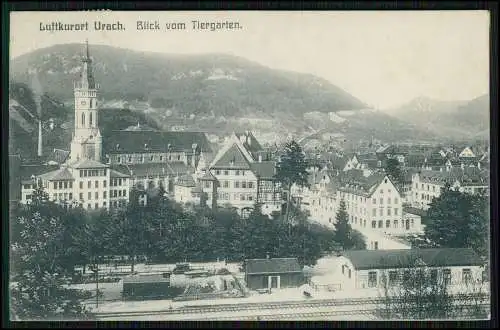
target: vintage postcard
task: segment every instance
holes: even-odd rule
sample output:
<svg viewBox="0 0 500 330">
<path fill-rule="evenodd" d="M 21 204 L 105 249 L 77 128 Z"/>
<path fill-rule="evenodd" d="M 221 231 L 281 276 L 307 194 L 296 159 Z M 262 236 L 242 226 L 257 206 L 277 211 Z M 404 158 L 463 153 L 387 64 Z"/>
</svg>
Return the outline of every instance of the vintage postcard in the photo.
<svg viewBox="0 0 500 330">
<path fill-rule="evenodd" d="M 490 244 L 489 11 L 294 11 L 216 11 L 212 12 L 150 11 L 12 12 L 10 17 L 9 128 L 10 320 L 148 320 L 153 321 L 254 320 L 486 320 L 490 318 Z"/>
</svg>

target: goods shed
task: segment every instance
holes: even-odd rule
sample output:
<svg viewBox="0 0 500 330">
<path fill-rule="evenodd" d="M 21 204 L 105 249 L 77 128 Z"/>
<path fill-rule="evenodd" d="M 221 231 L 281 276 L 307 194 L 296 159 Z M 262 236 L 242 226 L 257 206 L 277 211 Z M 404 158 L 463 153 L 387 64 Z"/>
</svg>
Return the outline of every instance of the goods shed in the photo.
<svg viewBox="0 0 500 330">
<path fill-rule="evenodd" d="M 170 286 L 170 279 L 167 273 L 166 275 L 143 275 L 127 277 L 123 279 L 123 287 L 122 298 L 128 300 L 139 299 L 166 299 L 174 297 L 178 295 L 182 292 L 182 289 L 176 288 Z"/>
<path fill-rule="evenodd" d="M 248 288 L 252 290 L 267 289 L 277 289 L 291 287 L 298 287 L 304 284 L 304 276 L 301 268 L 298 262 L 297 258 L 267 258 L 265 259 L 249 259 L 245 260 L 245 280 Z"/>
</svg>

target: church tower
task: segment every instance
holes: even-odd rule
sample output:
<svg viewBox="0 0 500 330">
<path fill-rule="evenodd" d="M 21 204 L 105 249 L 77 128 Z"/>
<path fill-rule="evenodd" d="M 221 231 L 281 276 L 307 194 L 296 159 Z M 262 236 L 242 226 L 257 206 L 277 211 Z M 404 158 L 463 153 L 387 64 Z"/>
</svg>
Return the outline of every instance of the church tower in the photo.
<svg viewBox="0 0 500 330">
<path fill-rule="evenodd" d="M 70 157 L 71 161 L 75 161 L 85 159 L 89 159 L 101 162 L 102 140 L 98 124 L 98 107 L 97 94 L 99 86 L 95 82 L 92 70 L 92 61 L 89 54 L 88 41 L 86 41 L 86 45 L 85 54 L 82 60 L 82 67 L 79 80 L 74 83 L 75 126 L 72 140 Z"/>
</svg>

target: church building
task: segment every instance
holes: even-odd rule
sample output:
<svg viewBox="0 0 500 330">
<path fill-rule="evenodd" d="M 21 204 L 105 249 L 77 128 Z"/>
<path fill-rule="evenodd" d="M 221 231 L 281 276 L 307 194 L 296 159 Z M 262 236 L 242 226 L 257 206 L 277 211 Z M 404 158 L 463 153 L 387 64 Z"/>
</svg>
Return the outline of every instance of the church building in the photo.
<svg viewBox="0 0 500 330">
<path fill-rule="evenodd" d="M 101 162 L 102 148 L 102 138 L 98 123 L 98 91 L 99 87 L 95 82 L 92 69 L 92 64 L 87 43 L 79 80 L 74 83 L 75 116 L 74 130 L 70 147 L 70 152 L 64 163 L 60 164 L 60 168 L 49 171 L 42 171 L 50 167 L 38 166 L 32 167 L 24 165 L 21 169 L 22 182 L 21 195 L 21 203 L 29 203 L 34 188 L 38 185 L 42 185 L 45 191 L 49 194 L 49 198 L 68 207 L 80 206 L 87 209 L 95 209 L 122 206 L 128 201 L 129 183 L 129 175 L 110 169 L 109 165 Z M 119 190 L 119 197 L 114 194 Z"/>
<path fill-rule="evenodd" d="M 79 205 L 87 209 L 118 207 L 125 205 L 128 201 L 131 189 L 136 188 L 144 192 L 141 198 L 154 191 L 158 192 L 160 187 L 172 196 L 176 193 L 174 188 L 184 175 L 193 175 L 199 166 L 204 166 L 207 159 L 211 159 L 212 150 L 205 133 L 180 131 L 164 132 L 138 126 L 118 131 L 114 131 L 103 137 L 99 128 L 99 86 L 95 81 L 89 49 L 87 42 L 81 64 L 80 77 L 74 84 L 74 130 L 69 152 L 53 149 L 59 156 L 60 162 L 32 165 L 21 165 L 21 203 L 29 203 L 34 189 L 38 184 L 42 184 L 51 199 L 71 207 Z"/>
</svg>

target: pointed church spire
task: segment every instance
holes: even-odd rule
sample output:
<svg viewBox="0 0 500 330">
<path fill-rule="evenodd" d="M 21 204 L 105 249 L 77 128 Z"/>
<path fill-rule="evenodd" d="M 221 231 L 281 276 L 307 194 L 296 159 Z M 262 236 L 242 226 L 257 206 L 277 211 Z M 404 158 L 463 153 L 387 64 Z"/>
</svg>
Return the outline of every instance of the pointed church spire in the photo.
<svg viewBox="0 0 500 330">
<path fill-rule="evenodd" d="M 86 57 L 88 61 L 90 61 L 90 57 L 88 43 L 88 39 L 86 39 Z"/>
<path fill-rule="evenodd" d="M 88 39 L 86 39 L 85 44 L 86 44 L 85 49 L 85 55 L 82 60 L 83 66 L 82 64 L 82 69 L 80 77 L 81 77 L 81 84 L 82 88 L 86 88 L 93 89 L 96 87 L 95 84 L 92 69 L 92 64 L 91 66 L 92 61 L 90 57 L 90 55 L 88 43 Z"/>
</svg>

